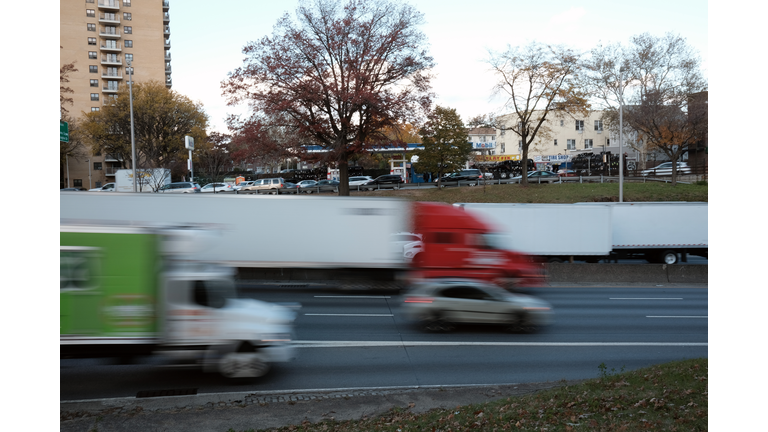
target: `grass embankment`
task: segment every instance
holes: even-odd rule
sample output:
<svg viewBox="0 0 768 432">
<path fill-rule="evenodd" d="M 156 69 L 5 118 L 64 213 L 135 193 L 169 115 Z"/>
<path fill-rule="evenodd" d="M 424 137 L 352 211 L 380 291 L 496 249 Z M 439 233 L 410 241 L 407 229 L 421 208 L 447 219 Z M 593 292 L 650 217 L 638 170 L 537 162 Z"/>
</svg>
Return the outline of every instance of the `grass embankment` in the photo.
<svg viewBox="0 0 768 432">
<path fill-rule="evenodd" d="M 416 415 L 407 409 L 394 409 L 385 415 L 368 420 L 348 421 L 329 421 L 312 424 L 307 423 L 270 430 L 281 431 L 388 431 L 396 432 L 417 431 L 461 431 L 470 430 L 497 431 L 512 430 L 545 431 L 637 431 L 641 430 L 678 431 L 702 431 L 708 429 L 708 359 L 694 359 L 664 364 L 629 372 L 616 373 L 613 369 L 609 370 L 603 365 L 599 366 L 601 377 L 575 385 L 567 385 L 525 396 L 505 398 L 491 402 L 446 409 L 438 409 Z"/>
<path fill-rule="evenodd" d="M 470 187 L 455 187 L 439 189 L 433 188 L 397 190 L 385 190 L 366 192 L 351 191 L 351 196 L 378 196 L 397 197 L 417 201 L 426 201 L 445 202 L 451 204 L 458 202 L 517 203 L 565 203 L 588 202 L 618 202 L 619 190 L 619 183 L 565 183 L 563 184 L 531 184 L 526 187 L 516 184 L 490 185 Z M 623 198 L 625 202 L 676 201 L 708 201 L 708 187 L 706 183 L 698 184 L 678 184 L 674 186 L 662 183 L 628 183 L 624 184 Z"/>
</svg>

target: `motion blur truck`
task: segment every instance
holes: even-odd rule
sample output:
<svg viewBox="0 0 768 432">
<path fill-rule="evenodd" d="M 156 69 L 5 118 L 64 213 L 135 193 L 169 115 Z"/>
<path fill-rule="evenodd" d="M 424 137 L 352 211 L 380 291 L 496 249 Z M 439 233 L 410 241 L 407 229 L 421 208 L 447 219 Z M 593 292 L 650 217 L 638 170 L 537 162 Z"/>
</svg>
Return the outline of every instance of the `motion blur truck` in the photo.
<svg viewBox="0 0 768 432">
<path fill-rule="evenodd" d="M 501 232 L 506 232 L 501 241 L 503 247 L 540 257 L 549 262 L 579 261 L 594 262 L 630 258 L 640 258 L 652 263 L 676 264 L 680 261 L 687 261 L 687 255 L 708 256 L 708 206 L 706 202 L 637 202 L 633 203 L 522 204 L 510 203 L 499 204 L 477 203 L 458 203 L 454 205 L 475 216 L 484 218 Z"/>
<path fill-rule="evenodd" d="M 285 307 L 237 297 L 231 269 L 194 262 L 177 260 L 202 243 L 199 239 L 200 230 L 146 228 L 124 225 L 62 225 L 60 229 L 60 350 L 62 358 L 115 357 L 124 359 L 144 355 L 160 355 L 173 365 L 195 365 L 231 378 L 257 377 L 267 372 L 270 363 L 290 360 L 292 356 L 291 337 L 295 312 Z"/>
<path fill-rule="evenodd" d="M 494 250 L 493 233 L 481 219 L 446 204 L 416 203 L 389 198 L 237 195 L 211 194 L 84 194 L 61 192 L 61 218 L 82 220 L 95 219 L 107 222 L 133 221 L 148 224 L 215 226 L 219 235 L 205 248 L 190 254 L 192 259 L 212 262 L 237 269 L 237 278 L 250 286 L 295 287 L 324 287 L 350 290 L 361 289 L 400 289 L 413 276 L 419 278 L 468 277 L 493 280 L 512 277 L 522 284 L 535 284 L 542 278 L 535 264 L 517 252 Z M 395 242 L 402 233 L 418 233 L 424 236 L 423 245 L 408 244 L 408 253 L 421 249 L 412 259 Z"/>
</svg>

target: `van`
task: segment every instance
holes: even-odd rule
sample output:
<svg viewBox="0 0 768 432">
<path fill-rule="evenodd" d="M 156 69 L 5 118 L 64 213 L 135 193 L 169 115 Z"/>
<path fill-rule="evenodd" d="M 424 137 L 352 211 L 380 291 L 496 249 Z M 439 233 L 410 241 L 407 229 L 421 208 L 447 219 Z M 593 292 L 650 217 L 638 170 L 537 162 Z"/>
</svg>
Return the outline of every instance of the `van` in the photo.
<svg viewBox="0 0 768 432">
<path fill-rule="evenodd" d="M 263 178 L 265 179 L 255 180 L 252 185 L 240 188 L 240 192 L 253 192 L 275 194 L 279 194 L 286 186 L 286 181 L 282 178 Z"/>
</svg>

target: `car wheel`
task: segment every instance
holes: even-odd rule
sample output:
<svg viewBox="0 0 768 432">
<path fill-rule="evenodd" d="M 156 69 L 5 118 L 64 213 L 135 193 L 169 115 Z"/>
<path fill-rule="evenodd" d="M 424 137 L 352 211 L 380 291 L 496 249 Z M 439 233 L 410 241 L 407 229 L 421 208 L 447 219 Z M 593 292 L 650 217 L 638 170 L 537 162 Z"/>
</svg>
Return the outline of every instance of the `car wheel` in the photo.
<svg viewBox="0 0 768 432">
<path fill-rule="evenodd" d="M 312 194 L 312 190 L 311 189 L 307 189 L 305 193 L 308 194 Z"/>
<path fill-rule="evenodd" d="M 424 330 L 431 332 L 447 332 L 452 331 L 454 327 L 451 323 L 446 320 L 439 314 L 435 314 L 424 321 L 423 326 Z"/>
<path fill-rule="evenodd" d="M 523 313 L 514 313 L 510 315 L 510 319 L 506 325 L 506 330 L 511 332 L 518 333 L 528 334 L 536 332 L 538 329 L 535 325 L 531 324 L 527 316 Z"/>
</svg>

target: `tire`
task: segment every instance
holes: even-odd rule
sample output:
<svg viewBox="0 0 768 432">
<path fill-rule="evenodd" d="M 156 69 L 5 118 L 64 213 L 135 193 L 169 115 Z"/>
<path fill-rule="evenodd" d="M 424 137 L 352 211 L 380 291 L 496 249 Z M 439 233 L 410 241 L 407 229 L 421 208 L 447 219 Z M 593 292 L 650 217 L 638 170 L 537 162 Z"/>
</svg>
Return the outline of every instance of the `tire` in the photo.
<svg viewBox="0 0 768 432">
<path fill-rule="evenodd" d="M 423 324 L 423 327 L 425 331 L 437 333 L 448 332 L 454 329 L 453 324 L 444 319 L 441 314 L 436 314 L 431 317 L 425 320 Z"/>
<path fill-rule="evenodd" d="M 509 324 L 506 325 L 507 330 L 516 333 L 529 334 L 537 332 L 539 329 L 534 325 L 530 323 L 524 313 L 517 313 L 512 315 L 512 318 Z"/>
<path fill-rule="evenodd" d="M 565 262 L 560 258 L 554 257 L 552 258 L 550 258 L 546 261 L 549 263 L 561 263 Z"/>
<path fill-rule="evenodd" d="M 671 264 L 676 264 L 680 261 L 676 252 L 672 250 L 666 250 L 660 255 L 661 261 L 664 264 L 673 265 Z"/>
<path fill-rule="evenodd" d="M 265 375 L 268 371 L 270 367 L 265 356 L 257 352 L 235 352 L 225 354 L 219 362 L 218 367 L 220 374 L 228 379 L 233 379 L 256 378 Z"/>
<path fill-rule="evenodd" d="M 305 193 L 308 194 L 312 194 L 312 190 L 308 189 L 307 189 Z"/>
</svg>

